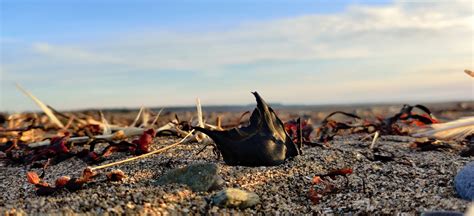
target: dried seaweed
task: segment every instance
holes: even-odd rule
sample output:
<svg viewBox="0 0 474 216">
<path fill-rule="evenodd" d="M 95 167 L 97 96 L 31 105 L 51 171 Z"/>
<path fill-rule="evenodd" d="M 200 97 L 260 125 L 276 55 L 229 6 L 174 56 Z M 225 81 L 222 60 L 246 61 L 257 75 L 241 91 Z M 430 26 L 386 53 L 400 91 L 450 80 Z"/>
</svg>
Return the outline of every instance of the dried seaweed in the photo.
<svg viewBox="0 0 474 216">
<path fill-rule="evenodd" d="M 268 166 L 277 165 L 283 163 L 286 159 L 294 157 L 301 154 L 301 143 L 295 143 L 285 130 L 284 125 L 274 112 L 272 108 L 267 105 L 257 92 L 253 92 L 257 102 L 257 107 L 253 112 L 250 118 L 250 126 L 222 131 L 214 130 L 198 127 L 193 128 L 204 133 L 213 139 L 217 146 L 217 148 L 221 153 L 226 164 L 231 165 L 256 166 Z"/>
<path fill-rule="evenodd" d="M 352 174 L 353 170 L 350 168 L 342 168 L 344 169 L 339 169 L 333 170 L 325 174 L 322 174 L 314 176 L 312 180 L 312 185 L 309 190 L 308 193 L 308 197 L 311 201 L 314 204 L 318 204 L 324 196 L 333 193 L 340 191 L 340 189 L 333 183 L 327 180 L 325 180 L 325 178 L 329 178 L 333 180 L 334 180 L 339 176 L 343 177 L 346 179 L 346 183 L 345 187 L 348 187 L 349 181 L 347 177 L 347 175 Z"/>
<path fill-rule="evenodd" d="M 35 172 L 31 171 L 26 174 L 29 183 L 33 184 L 36 190 L 36 194 L 40 196 L 46 196 L 51 195 L 63 189 L 67 189 L 69 191 L 73 192 L 82 189 L 84 185 L 92 180 L 98 174 L 87 168 L 83 170 L 81 177 L 77 178 L 71 178 L 68 176 L 63 176 L 58 178 L 55 182 L 55 186 L 50 186 L 47 182 L 43 181 L 41 177 Z"/>
<path fill-rule="evenodd" d="M 399 123 L 409 126 L 417 126 L 419 127 L 432 124 L 438 122 L 438 121 L 427 107 L 422 105 L 415 105 L 413 106 L 405 104 L 398 113 L 391 117 L 385 118 L 378 117 L 376 121 L 363 120 L 357 115 L 340 111 L 337 111 L 330 114 L 322 121 L 322 125 L 317 130 L 317 134 L 319 142 L 327 142 L 333 139 L 334 136 L 343 131 L 347 131 L 351 134 L 358 133 L 372 133 L 377 132 L 381 135 L 409 135 Z M 342 114 L 356 121 L 338 122 L 329 118 L 337 114 Z M 413 112 L 414 108 L 421 110 L 424 114 L 417 114 Z"/>
<path fill-rule="evenodd" d="M 75 156 L 82 159 L 91 164 L 93 164 L 104 161 L 108 157 L 115 152 L 128 152 L 134 155 L 140 155 L 149 152 L 150 145 L 155 135 L 154 129 L 150 129 L 143 132 L 141 136 L 131 142 L 124 141 L 116 142 L 104 139 L 94 139 L 88 143 L 90 149 L 85 149 L 84 146 L 74 146 L 69 142 L 70 136 L 68 133 L 61 137 L 53 137 L 50 141 L 49 145 L 31 149 L 25 145 L 19 152 L 12 152 L 16 145 L 11 141 L 0 148 L 0 151 L 5 152 L 8 159 L 10 159 L 10 162 L 26 164 L 32 164 L 38 161 L 50 159 L 52 164 L 56 164 Z M 95 147 L 100 143 L 107 143 L 108 145 L 99 153 L 95 153 Z"/>
</svg>

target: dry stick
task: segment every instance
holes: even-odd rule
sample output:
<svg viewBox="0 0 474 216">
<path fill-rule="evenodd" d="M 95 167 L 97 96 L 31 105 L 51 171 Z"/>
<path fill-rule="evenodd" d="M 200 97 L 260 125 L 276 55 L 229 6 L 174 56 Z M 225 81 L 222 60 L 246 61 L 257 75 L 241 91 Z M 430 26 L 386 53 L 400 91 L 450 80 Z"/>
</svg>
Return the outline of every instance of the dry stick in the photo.
<svg viewBox="0 0 474 216">
<path fill-rule="evenodd" d="M 198 126 L 202 128 L 204 128 L 204 124 L 202 110 L 201 103 L 199 98 L 200 97 L 196 98 L 196 105 L 198 121 Z M 206 135 L 199 133 L 195 135 L 196 140 L 199 142 L 200 142 L 204 139 Z"/>
<path fill-rule="evenodd" d="M 104 127 L 103 130 L 103 135 L 107 135 L 111 134 L 112 131 L 103 113 L 101 112 L 103 111 L 99 111 L 100 117 Z"/>
<path fill-rule="evenodd" d="M 379 131 L 376 131 L 372 142 L 369 148 L 372 149 L 373 149 L 379 136 Z"/>
<path fill-rule="evenodd" d="M 96 170 L 105 168 L 121 164 L 132 161 L 142 158 L 147 157 L 154 154 L 160 153 L 176 146 L 180 144 L 189 136 L 194 132 L 194 129 L 193 129 L 183 138 L 179 141 L 166 147 L 144 154 L 134 157 L 119 161 L 103 165 L 90 168 L 91 171 L 95 171 Z"/>
<path fill-rule="evenodd" d="M 130 127 L 134 127 L 138 121 L 140 116 L 141 116 L 142 113 L 144 109 L 144 107 L 142 106 L 139 111 L 139 112 L 136 117 L 132 124 L 131 123 Z"/>
<path fill-rule="evenodd" d="M 157 115 L 151 124 L 152 127 L 155 125 L 159 118 L 161 113 L 164 109 L 165 108 L 161 108 Z"/>
<path fill-rule="evenodd" d="M 222 121 L 221 116 L 217 116 L 216 121 L 216 126 L 218 129 L 219 130 L 223 130 L 222 125 Z"/>
<path fill-rule="evenodd" d="M 204 128 L 203 116 L 202 111 L 201 103 L 199 98 L 196 98 L 196 105 L 197 111 L 198 121 L 199 127 Z"/>
</svg>

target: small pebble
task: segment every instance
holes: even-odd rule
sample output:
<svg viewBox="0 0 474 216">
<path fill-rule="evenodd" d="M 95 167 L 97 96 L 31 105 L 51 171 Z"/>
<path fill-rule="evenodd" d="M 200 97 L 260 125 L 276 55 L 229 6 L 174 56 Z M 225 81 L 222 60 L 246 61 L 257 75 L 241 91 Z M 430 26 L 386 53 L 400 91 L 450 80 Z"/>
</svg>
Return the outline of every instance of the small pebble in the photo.
<svg viewBox="0 0 474 216">
<path fill-rule="evenodd" d="M 260 199 L 258 195 L 252 192 L 248 192 L 240 189 L 233 188 L 229 188 L 221 191 L 216 194 L 212 197 L 212 203 L 219 206 L 223 207 L 246 208 L 254 206 L 259 203 L 260 203 Z"/>
</svg>

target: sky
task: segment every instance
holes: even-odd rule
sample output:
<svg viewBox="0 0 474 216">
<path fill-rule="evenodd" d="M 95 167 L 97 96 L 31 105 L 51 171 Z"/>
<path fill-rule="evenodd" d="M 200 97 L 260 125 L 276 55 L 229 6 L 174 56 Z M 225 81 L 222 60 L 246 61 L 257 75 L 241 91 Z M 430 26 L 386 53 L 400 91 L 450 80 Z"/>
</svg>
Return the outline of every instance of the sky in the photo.
<svg viewBox="0 0 474 216">
<path fill-rule="evenodd" d="M 214 0 L 176 0 L 172 1 L 130 0 L 0 0 L 0 111 L 16 112 L 37 109 L 34 103 L 24 96 L 14 85 L 18 83 L 46 103 L 60 110 L 95 108 L 125 108 L 193 105 L 196 97 L 200 98 L 203 105 L 233 105 L 255 103 L 250 91 L 257 91 L 269 102 L 288 104 L 333 104 L 474 100 L 474 81 L 463 73 L 464 69 L 474 69 L 474 1 L 468 0 L 453 1 L 443 0 L 379 1 L 251 0 L 226 1 Z"/>
</svg>

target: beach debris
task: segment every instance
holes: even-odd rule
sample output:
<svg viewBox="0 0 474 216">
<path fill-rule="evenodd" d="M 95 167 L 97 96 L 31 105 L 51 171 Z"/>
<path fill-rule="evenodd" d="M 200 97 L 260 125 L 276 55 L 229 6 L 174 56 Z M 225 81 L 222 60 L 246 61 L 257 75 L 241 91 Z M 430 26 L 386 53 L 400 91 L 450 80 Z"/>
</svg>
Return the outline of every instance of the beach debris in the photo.
<svg viewBox="0 0 474 216">
<path fill-rule="evenodd" d="M 239 189 L 235 188 L 228 188 L 223 190 L 216 193 L 211 199 L 211 203 L 218 206 L 222 207 L 239 208 L 241 209 L 248 208 L 252 207 L 260 203 L 260 198 L 257 194 Z"/>
<path fill-rule="evenodd" d="M 139 155 L 138 152 L 136 144 L 125 141 L 123 141 L 116 143 L 115 142 L 102 139 L 95 139 L 89 143 L 89 149 L 83 149 L 78 155 L 79 157 L 84 159 L 88 164 L 94 164 L 99 163 L 105 160 L 111 155 L 115 152 L 129 152 L 135 155 Z M 108 147 L 107 145 L 99 154 L 95 150 L 96 145 L 100 143 L 108 143 Z"/>
<path fill-rule="evenodd" d="M 121 181 L 125 178 L 127 177 L 123 171 L 119 169 L 116 169 L 111 171 L 107 173 L 106 172 L 106 176 L 109 181 Z"/>
<path fill-rule="evenodd" d="M 449 122 L 433 124 L 429 125 L 428 127 L 417 130 L 415 134 L 412 135 L 415 137 L 419 137 L 419 139 L 412 144 L 412 147 L 423 148 L 428 150 L 432 150 L 440 148 L 446 148 L 451 147 L 440 140 L 447 141 L 461 141 L 462 144 L 466 146 L 464 150 L 460 152 L 460 156 L 465 157 L 474 156 L 474 116 L 469 117 L 465 117 L 455 120 Z M 429 141 L 421 142 L 419 140 L 427 139 Z"/>
<path fill-rule="evenodd" d="M 312 142 L 311 141 L 310 136 L 314 129 L 311 123 L 311 119 L 305 120 L 298 119 L 294 119 L 284 123 L 284 126 L 286 131 L 290 137 L 292 137 L 293 142 L 298 143 L 298 138 L 301 137 L 302 141 L 303 144 L 313 146 L 317 144 Z"/>
<path fill-rule="evenodd" d="M 161 108 L 157 114 L 156 115 L 154 119 L 150 125 L 153 127 L 155 127 L 156 122 L 157 123 L 159 118 L 161 114 L 164 109 L 165 108 Z"/>
<path fill-rule="evenodd" d="M 58 178 L 55 182 L 55 186 L 51 186 L 46 182 L 41 179 L 44 174 L 44 170 L 42 176 L 38 176 L 38 174 L 33 171 L 27 172 L 26 176 L 29 183 L 34 185 L 36 190 L 36 194 L 39 196 L 46 196 L 51 195 L 65 188 L 66 189 L 71 192 L 73 192 L 83 188 L 83 185 L 92 180 L 97 174 L 88 168 L 83 170 L 81 177 L 77 178 L 71 178 L 68 176 L 63 176 Z"/>
<path fill-rule="evenodd" d="M 349 183 L 349 180 L 347 176 L 348 175 L 353 173 L 353 170 L 350 168 L 341 168 L 343 169 L 339 169 L 333 170 L 325 174 L 318 175 L 314 176 L 311 183 L 312 185 L 309 190 L 308 193 L 308 197 L 314 205 L 315 204 L 319 204 L 319 203 L 324 196 L 333 193 L 340 191 L 341 190 L 337 188 L 337 185 L 324 178 L 329 178 L 333 180 L 335 180 L 337 176 L 341 176 L 346 179 L 346 183 L 345 187 L 347 187 Z"/>
<path fill-rule="evenodd" d="M 76 156 L 85 160 L 90 163 L 97 163 L 103 161 L 114 152 L 129 152 L 134 155 L 140 155 L 149 152 L 149 147 L 153 140 L 155 133 L 153 129 L 149 129 L 142 132 L 142 134 L 139 138 L 129 142 L 125 141 L 115 142 L 111 140 L 103 139 L 93 139 L 89 144 L 89 149 L 82 148 L 79 146 L 73 146 L 70 141 L 70 134 L 68 133 L 61 137 L 58 136 L 51 138 L 49 145 L 31 149 L 26 149 L 20 154 L 14 154 L 11 150 L 11 148 L 2 148 L 1 150 L 6 153 L 7 157 L 11 161 L 19 163 L 30 164 L 41 160 L 52 159 L 52 164 L 56 164 L 72 157 Z M 95 153 L 95 148 L 98 143 L 108 143 L 109 145 L 104 148 L 101 153 Z"/>
<path fill-rule="evenodd" d="M 474 201 L 474 162 L 471 162 L 467 164 L 456 174 L 454 181 L 456 191 L 458 195 L 462 198 L 467 200 Z"/>
<path fill-rule="evenodd" d="M 340 111 L 335 111 L 326 116 L 321 123 L 320 127 L 316 129 L 317 135 L 319 137 L 317 141 L 325 143 L 333 139 L 334 136 L 340 131 L 348 129 L 352 129 L 358 127 L 363 127 L 366 125 L 352 125 L 352 121 L 346 122 L 338 122 L 334 120 L 331 119 L 332 116 L 337 115 L 342 115 L 353 119 L 360 120 L 361 118 L 357 115 L 344 112 Z M 367 129 L 369 129 L 368 126 Z"/>
<path fill-rule="evenodd" d="M 103 111 L 99 111 L 101 119 L 102 122 L 104 126 L 102 135 L 108 135 L 112 134 L 112 132 L 110 126 L 103 113 L 101 112 Z"/>
<path fill-rule="evenodd" d="M 80 178 L 71 178 L 67 176 L 60 177 L 56 181 L 56 186 L 51 186 L 47 183 L 42 180 L 43 175 L 44 177 L 46 166 L 49 166 L 50 159 L 43 166 L 43 173 L 40 177 L 36 172 L 31 171 L 26 174 L 28 182 L 35 185 L 36 190 L 36 194 L 40 196 L 45 196 L 53 194 L 60 190 L 64 188 L 71 192 L 76 191 L 83 188 L 84 184 L 91 181 L 94 177 L 98 175 L 98 170 L 114 166 L 128 162 L 140 159 L 155 154 L 160 153 L 172 148 L 177 145 L 181 144 L 186 137 L 181 140 L 175 143 L 163 148 L 153 151 L 134 157 L 123 160 L 110 163 L 94 167 L 88 167 L 84 169 Z M 120 181 L 127 176 L 120 170 L 114 170 L 106 174 L 107 180 L 112 181 Z"/>
<path fill-rule="evenodd" d="M 142 106 L 139 111 L 136 117 L 132 123 L 131 123 L 129 127 L 135 127 L 139 120 L 141 115 L 145 108 Z"/>
<path fill-rule="evenodd" d="M 169 122 L 161 127 L 157 129 L 157 133 L 156 136 L 168 136 L 183 137 L 188 135 L 190 130 L 192 130 L 191 122 L 189 121 L 180 121 L 178 117 L 176 116 L 175 115 L 175 119 Z M 189 136 L 192 137 L 194 136 Z"/>
<path fill-rule="evenodd" d="M 175 183 L 189 186 L 193 191 L 198 192 L 205 192 L 218 189 L 222 187 L 224 183 L 222 179 L 218 174 L 218 165 L 211 163 L 201 163 L 197 164 L 192 164 L 181 168 L 177 168 L 169 171 L 163 175 L 158 178 L 154 183 L 158 185 L 163 185 Z"/>
<path fill-rule="evenodd" d="M 442 123 L 431 124 L 428 128 L 421 129 L 416 133 L 412 135 L 415 137 L 432 137 L 441 140 L 446 140 L 463 139 L 470 135 L 474 135 L 474 116 L 466 117 L 456 120 L 448 122 Z"/>
<path fill-rule="evenodd" d="M 216 144 L 217 148 L 222 155 L 226 164 L 231 165 L 254 166 L 268 166 L 277 165 L 283 163 L 286 159 L 294 157 L 301 154 L 301 143 L 294 143 L 292 139 L 285 130 L 284 125 L 274 112 L 272 108 L 267 105 L 257 92 L 253 92 L 254 96 L 256 97 L 257 105 L 250 118 L 250 125 L 244 127 L 221 131 L 208 129 L 199 127 L 192 127 L 195 129 L 209 136 Z"/>
<path fill-rule="evenodd" d="M 18 89 L 35 102 L 50 119 L 50 120 L 60 128 L 64 128 L 64 126 L 54 114 L 52 110 L 45 104 L 40 100 L 32 94 L 26 90 L 17 83 L 16 85 Z"/>
<path fill-rule="evenodd" d="M 325 143 L 333 139 L 333 137 L 343 131 L 347 131 L 351 134 L 358 133 L 374 133 L 374 139 L 372 143 L 374 144 L 378 137 L 378 135 L 405 135 L 409 134 L 406 129 L 409 127 L 425 127 L 426 125 L 430 125 L 434 123 L 438 123 L 438 121 L 428 108 L 423 105 L 411 105 L 405 104 L 397 114 L 388 118 L 378 117 L 376 121 L 365 120 L 354 114 L 338 111 L 331 113 L 322 121 L 322 125 L 317 130 L 318 141 Z M 331 119 L 335 114 L 344 115 L 354 120 L 355 121 L 339 122 Z M 423 114 L 412 113 L 414 108 L 421 110 Z"/>
<path fill-rule="evenodd" d="M 18 144 L 14 142 L 10 142 L 14 145 L 8 148 L 4 148 L 0 149 L 6 154 L 6 158 L 10 161 L 14 163 L 29 164 L 40 160 L 53 159 L 51 163 L 55 164 L 72 157 L 75 155 L 70 149 L 70 146 L 67 145 L 69 138 L 69 133 L 61 137 L 58 136 L 51 139 L 50 145 L 37 149 L 33 149 L 15 150 L 18 148 Z"/>
<path fill-rule="evenodd" d="M 188 134 L 188 135 L 184 137 L 180 140 L 179 141 L 162 148 L 156 150 L 137 156 L 118 161 L 113 162 L 94 167 L 91 167 L 90 170 L 94 171 L 114 166 L 133 161 L 147 157 L 148 157 L 155 154 L 161 153 L 169 149 L 173 148 L 178 145 L 182 144 L 189 136 L 191 136 L 194 131 L 195 130 L 191 130 Z"/>
<path fill-rule="evenodd" d="M 371 145 L 370 144 L 369 149 L 374 149 L 375 147 L 375 145 L 380 134 L 379 131 L 376 131 L 374 134 L 374 135 Z"/>
<path fill-rule="evenodd" d="M 197 117 L 197 121 L 198 119 L 197 125 L 198 127 L 203 128 L 205 127 L 205 122 L 204 122 L 202 109 L 201 102 L 199 98 L 196 99 Z M 199 132 L 198 132 L 192 137 L 198 142 L 204 144 L 208 144 L 212 143 L 212 140 L 210 138 L 210 137 L 203 133 Z M 216 126 L 216 128 L 219 128 L 221 126 Z"/>
</svg>

